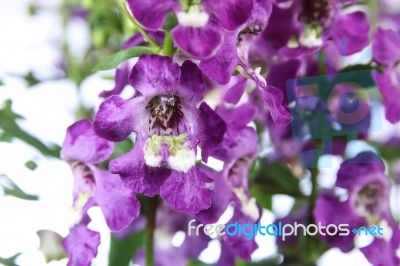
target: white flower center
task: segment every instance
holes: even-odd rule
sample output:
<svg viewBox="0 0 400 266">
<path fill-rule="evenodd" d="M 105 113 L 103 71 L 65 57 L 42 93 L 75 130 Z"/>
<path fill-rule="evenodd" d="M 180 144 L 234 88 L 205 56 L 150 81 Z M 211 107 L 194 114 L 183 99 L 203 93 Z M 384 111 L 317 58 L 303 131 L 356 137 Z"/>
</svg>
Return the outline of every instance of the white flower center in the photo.
<svg viewBox="0 0 400 266">
<path fill-rule="evenodd" d="M 153 167 L 159 167 L 163 165 L 167 165 L 171 168 L 178 171 L 185 172 L 189 171 L 196 163 L 196 153 L 194 149 L 191 149 L 186 141 L 186 134 L 182 134 L 178 136 L 164 136 L 154 135 L 145 142 L 144 149 L 144 156 L 145 162 L 148 166 Z"/>
<path fill-rule="evenodd" d="M 186 27 L 190 27 L 197 28 L 202 27 L 206 25 L 209 19 L 209 15 L 207 13 L 200 11 L 198 7 L 196 6 L 191 6 L 188 11 L 189 12 L 178 12 L 177 17 L 179 24 Z"/>
<path fill-rule="evenodd" d="M 320 46 L 324 43 L 323 42 L 321 37 L 318 37 L 317 31 L 315 29 L 307 28 L 301 35 L 299 41 L 300 44 L 307 47 L 313 47 Z"/>
<path fill-rule="evenodd" d="M 168 161 L 169 166 L 173 169 L 178 171 L 185 172 L 189 171 L 195 164 L 196 162 L 196 155 L 194 151 L 190 149 L 185 148 L 180 150 L 174 155 L 169 156 Z"/>
</svg>

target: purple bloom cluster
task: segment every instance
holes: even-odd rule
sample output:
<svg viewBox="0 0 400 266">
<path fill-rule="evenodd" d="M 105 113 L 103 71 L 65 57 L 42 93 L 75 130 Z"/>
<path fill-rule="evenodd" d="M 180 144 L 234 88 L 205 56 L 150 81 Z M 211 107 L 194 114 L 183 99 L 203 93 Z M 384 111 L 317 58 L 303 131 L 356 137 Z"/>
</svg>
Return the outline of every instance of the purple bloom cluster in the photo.
<svg viewBox="0 0 400 266">
<path fill-rule="evenodd" d="M 104 99 L 93 117 L 93 123 L 88 120 L 80 120 L 68 128 L 62 151 L 62 158 L 70 164 L 74 177 L 74 208 L 80 211 L 80 218 L 64 242 L 70 265 L 88 265 L 97 254 L 101 236 L 87 227 L 90 221 L 87 211 L 91 206 L 99 206 L 111 231 L 122 234 L 140 220 L 141 205 L 136 196 L 159 197 L 155 235 L 159 233 L 170 242 L 164 245 L 161 240 L 155 244 L 156 265 L 180 265 L 198 257 L 211 239 L 206 235 L 195 237 L 186 235 L 181 247 L 172 246 L 170 240 L 175 233 L 185 230 L 188 221 L 194 218 L 201 223 L 216 223 L 229 208 L 234 212 L 228 223 L 255 224 L 260 221 L 263 209 L 250 192 L 251 172 L 261 164 L 278 163 L 285 166 L 298 178 L 304 178 L 307 166 L 316 164 L 320 155 L 332 154 L 344 157 L 348 140 L 367 138 L 371 122 L 370 100 L 360 96 L 360 90 L 355 82 L 338 82 L 348 70 L 341 60 L 372 47 L 373 61 L 369 66 L 368 78 L 374 81 L 382 95 L 388 121 L 395 123 L 400 120 L 400 30 L 378 28 L 370 39 L 371 28 L 368 15 L 360 9 L 347 8 L 358 1 L 329 0 L 315 1 L 232 0 L 224 1 L 201 0 L 186 1 L 126 0 L 128 9 L 141 30 L 122 44 L 122 49 L 148 44 L 157 45 L 170 40 L 174 55 L 169 57 L 161 47 L 152 54 L 143 54 L 133 62 L 124 62 L 116 71 L 114 89 L 100 93 Z M 335 189 L 311 195 L 317 200 L 303 206 L 295 217 L 307 223 L 307 213 L 323 224 L 349 223 L 351 227 L 382 225 L 391 233 L 360 249 L 373 265 L 399 266 L 400 260 L 396 253 L 400 244 L 400 232 L 398 224 L 391 214 L 389 199 L 391 184 L 383 163 L 377 156 L 365 152 L 343 162 L 337 175 L 335 187 L 346 191 L 347 199 L 339 198 Z M 254 239 L 247 241 L 244 235 L 220 237 L 221 253 L 218 265 L 234 265 L 236 256 L 248 261 L 258 246 Z M 346 253 L 354 248 L 354 237 L 319 236 L 331 247 L 337 247 Z M 133 145 L 127 153 L 114 152 L 114 143 L 133 140 Z M 140 250 L 131 256 L 136 264 L 144 265 L 144 250 Z M 122 98 L 122 92 L 127 85 L 135 90 L 129 99 Z M 317 88 L 303 77 L 324 78 Z M 223 165 L 220 171 L 211 166 L 210 157 Z M 164 28 L 170 17 L 176 18 L 175 25 Z"/>
</svg>

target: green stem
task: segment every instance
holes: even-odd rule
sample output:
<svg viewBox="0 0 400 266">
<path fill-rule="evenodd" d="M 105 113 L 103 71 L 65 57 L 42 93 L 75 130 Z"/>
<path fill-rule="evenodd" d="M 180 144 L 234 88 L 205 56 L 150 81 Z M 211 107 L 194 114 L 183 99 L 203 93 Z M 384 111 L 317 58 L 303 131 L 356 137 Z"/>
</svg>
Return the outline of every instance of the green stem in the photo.
<svg viewBox="0 0 400 266">
<path fill-rule="evenodd" d="M 128 17 L 134 25 L 136 29 L 137 29 L 150 45 L 151 46 L 155 48 L 159 48 L 157 44 L 147 33 L 139 24 L 130 13 L 125 3 L 122 3 L 122 5 L 124 9 L 127 14 Z"/>
<path fill-rule="evenodd" d="M 148 198 L 148 200 L 147 219 L 146 230 L 145 247 L 146 253 L 146 266 L 154 266 L 154 233 L 155 227 L 156 213 L 158 201 L 158 197 L 156 197 Z"/>
<path fill-rule="evenodd" d="M 172 37 L 170 33 L 171 32 L 166 31 L 162 50 L 162 55 L 167 56 L 172 56 L 174 54 L 174 50 Z"/>
</svg>

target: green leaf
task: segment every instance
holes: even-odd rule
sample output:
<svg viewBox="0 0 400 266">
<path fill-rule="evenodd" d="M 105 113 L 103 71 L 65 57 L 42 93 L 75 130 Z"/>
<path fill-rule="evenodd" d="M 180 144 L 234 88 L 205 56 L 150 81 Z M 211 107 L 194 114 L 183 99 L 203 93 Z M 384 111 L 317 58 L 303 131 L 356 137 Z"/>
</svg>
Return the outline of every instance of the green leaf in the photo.
<svg viewBox="0 0 400 266">
<path fill-rule="evenodd" d="M 112 233 L 111 240 L 109 258 L 109 266 L 116 266 L 114 265 L 123 266 L 128 266 L 133 256 L 137 250 L 143 245 L 144 237 L 144 231 L 142 230 L 122 239 L 117 239 Z"/>
<path fill-rule="evenodd" d="M 34 72 L 30 72 L 28 73 L 23 77 L 26 81 L 27 82 L 29 87 L 35 86 L 36 85 L 40 83 L 40 80 L 36 78 L 34 74 L 32 73 Z"/>
<path fill-rule="evenodd" d="M 15 261 L 21 253 L 18 253 L 12 256 L 13 257 L 5 258 L 1 258 L 0 256 L 0 264 L 7 266 L 18 266 L 15 262 Z"/>
<path fill-rule="evenodd" d="M 93 68 L 93 71 L 108 70 L 118 67 L 118 65 L 127 60 L 133 57 L 137 57 L 141 55 L 142 54 L 151 54 L 156 53 L 156 49 L 147 47 L 137 46 L 139 47 L 135 47 L 128 49 L 120 51 L 110 56 L 99 63 Z"/>
<path fill-rule="evenodd" d="M 5 85 L 3 81 L 3 80 L 0 79 L 0 86 L 1 86 Z"/>
<path fill-rule="evenodd" d="M 33 171 L 34 170 L 37 168 L 37 165 L 34 161 L 30 160 L 25 163 L 25 167 L 28 168 L 28 169 Z"/>
<path fill-rule="evenodd" d="M 299 180 L 291 171 L 288 167 L 282 164 L 277 163 L 273 163 L 269 164 L 264 163 L 260 165 L 260 166 L 255 176 L 253 186 L 256 186 L 261 192 L 271 194 L 284 194 L 295 197 L 305 197 L 300 190 L 299 185 Z"/>
<path fill-rule="evenodd" d="M 57 158 L 59 158 L 60 147 L 55 145 L 49 147 L 41 141 L 35 137 L 26 132 L 20 128 L 16 121 L 17 120 L 23 118 L 18 114 L 14 113 L 11 108 L 12 104 L 11 100 L 7 100 L 4 105 L 3 109 L 0 109 L 0 127 L 3 131 L 2 135 L 1 135 L 0 139 L 10 140 L 10 138 L 17 138 L 23 141 L 33 147 L 39 150 L 43 155 L 50 156 Z"/>
<path fill-rule="evenodd" d="M 29 200 L 38 200 L 38 196 L 29 194 L 26 193 L 15 184 L 11 179 L 4 175 L 0 175 L 0 185 L 3 189 L 4 190 L 4 194 L 7 195 L 13 196 L 20 199 Z"/>
</svg>

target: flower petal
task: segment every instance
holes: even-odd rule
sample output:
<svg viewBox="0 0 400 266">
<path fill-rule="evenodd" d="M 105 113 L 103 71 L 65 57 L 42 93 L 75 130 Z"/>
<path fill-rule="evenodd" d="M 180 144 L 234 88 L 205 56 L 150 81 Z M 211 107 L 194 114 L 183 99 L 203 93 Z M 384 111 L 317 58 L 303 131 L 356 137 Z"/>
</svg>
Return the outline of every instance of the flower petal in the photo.
<svg viewBox="0 0 400 266">
<path fill-rule="evenodd" d="M 227 126 L 223 119 L 213 110 L 205 103 L 203 102 L 199 108 L 200 115 L 202 123 L 202 127 L 203 131 L 201 133 L 200 144 L 203 161 L 207 162 L 207 159 L 214 147 L 222 141 L 227 128 Z"/>
<path fill-rule="evenodd" d="M 88 120 L 81 120 L 76 122 L 72 126 L 68 127 L 66 137 L 64 141 L 63 146 L 61 153 L 62 158 L 67 161 L 71 162 L 76 161 L 87 163 L 98 163 L 103 161 L 110 157 L 114 149 L 114 144 L 104 139 L 97 136 L 90 121 Z"/>
<path fill-rule="evenodd" d="M 128 63 L 124 63 L 120 68 L 117 68 L 115 75 L 115 85 L 113 89 L 109 90 L 102 91 L 100 94 L 101 97 L 106 98 L 113 95 L 120 95 L 123 90 L 125 86 L 129 84 L 128 80 L 128 76 L 130 71 L 129 65 Z"/>
<path fill-rule="evenodd" d="M 180 69 L 178 64 L 172 62 L 172 58 L 156 55 L 142 55 L 131 71 L 129 78 L 129 83 L 138 91 L 147 97 L 153 97 L 157 95 L 169 94 L 174 95 L 179 89 L 177 85 L 180 77 Z"/>
<path fill-rule="evenodd" d="M 139 215 L 140 207 L 140 203 L 135 197 L 134 193 L 125 186 L 119 175 L 111 174 L 105 171 L 103 171 L 95 167 L 91 167 L 96 181 L 95 198 L 103 213 L 108 227 L 113 231 L 119 231 L 130 225 L 133 220 Z"/>
<path fill-rule="evenodd" d="M 245 23 L 250 16 L 253 8 L 253 1 L 245 0 L 228 0 L 222 1 L 208 0 L 204 0 L 203 3 L 207 11 L 213 13 L 217 16 L 221 23 L 224 28 L 230 31 L 237 29 L 240 26 Z"/>
<path fill-rule="evenodd" d="M 139 143 L 136 143 L 134 148 L 129 152 L 116 158 L 110 162 L 109 171 L 112 173 L 120 175 L 126 186 L 134 192 L 144 194 L 151 197 L 159 194 L 160 188 L 171 173 L 171 170 L 163 167 L 148 167 L 145 163 L 144 159 L 143 144 Z"/>
<path fill-rule="evenodd" d="M 374 35 L 372 47 L 373 55 L 377 62 L 388 65 L 389 64 L 394 64 L 400 60 L 400 35 L 392 30 L 386 30 L 378 28 Z"/>
<path fill-rule="evenodd" d="M 187 27 L 179 25 L 172 30 L 172 34 L 175 44 L 181 49 L 190 55 L 196 58 L 200 59 L 204 59 L 209 57 L 213 55 L 222 43 L 221 35 L 217 29 L 209 23 L 203 27 Z"/>
<path fill-rule="evenodd" d="M 139 98 L 135 98 L 127 102 L 118 96 L 114 95 L 105 100 L 100 106 L 94 118 L 94 127 L 96 134 L 108 140 L 113 141 L 122 141 L 128 137 L 132 133 L 134 129 L 134 110 L 133 105 L 139 102 L 141 100 Z"/>
<path fill-rule="evenodd" d="M 277 88 L 273 86 L 268 86 L 264 89 L 260 87 L 259 86 L 258 92 L 263 101 L 268 105 L 271 115 L 276 124 L 282 126 L 289 124 L 291 122 L 292 118 L 290 114 L 283 105 L 283 93 Z"/>
<path fill-rule="evenodd" d="M 85 225 L 79 224 L 72 228 L 69 235 L 65 238 L 63 242 L 63 246 L 67 253 L 69 257 L 68 266 L 90 266 L 91 260 L 97 256 L 97 249 L 100 243 L 100 234 L 87 228 Z"/>
<path fill-rule="evenodd" d="M 206 60 L 202 60 L 199 66 L 204 73 L 208 77 L 213 80 L 220 84 L 227 84 L 230 79 L 235 67 L 237 66 L 238 60 L 236 48 L 236 36 L 234 33 L 230 33 L 224 35 L 224 42 L 216 54 L 212 57 Z"/>
<path fill-rule="evenodd" d="M 245 77 L 241 76 L 239 78 L 238 76 L 238 81 L 227 91 L 224 97 L 224 101 L 235 105 L 238 103 L 242 96 L 246 88 L 247 83 L 247 79 Z"/>
<path fill-rule="evenodd" d="M 160 191 L 160 195 L 171 208 L 172 210 L 189 214 L 194 214 L 211 206 L 212 192 L 214 188 L 214 184 L 211 178 L 206 175 L 199 167 L 192 167 L 187 173 L 175 171 L 173 171 L 170 177 L 165 182 Z"/>
<path fill-rule="evenodd" d="M 175 0 L 166 0 L 162 1 L 154 0 L 127 0 L 128 5 L 134 16 L 136 20 L 146 28 L 149 29 L 156 30 L 161 28 L 169 11 L 175 10 L 179 10 L 179 2 Z"/>
<path fill-rule="evenodd" d="M 334 42 L 342 55 L 350 55 L 360 51 L 364 48 L 369 44 L 369 31 L 370 27 L 367 16 L 363 11 L 357 11 L 352 13 L 344 15 L 339 16 L 334 25 L 331 34 Z"/>
<path fill-rule="evenodd" d="M 181 74 L 179 82 L 181 89 L 178 95 L 185 98 L 189 103 L 195 104 L 200 101 L 203 97 L 206 90 L 206 85 L 204 81 L 203 75 L 201 71 L 196 64 L 188 60 L 183 62 L 181 69 Z"/>
<path fill-rule="evenodd" d="M 385 116 L 388 121 L 394 124 L 400 121 L 400 90 L 397 89 L 392 82 L 389 74 L 391 70 L 389 69 L 384 73 L 382 74 L 377 71 L 373 71 L 373 77 L 384 100 L 385 110 Z"/>
</svg>

